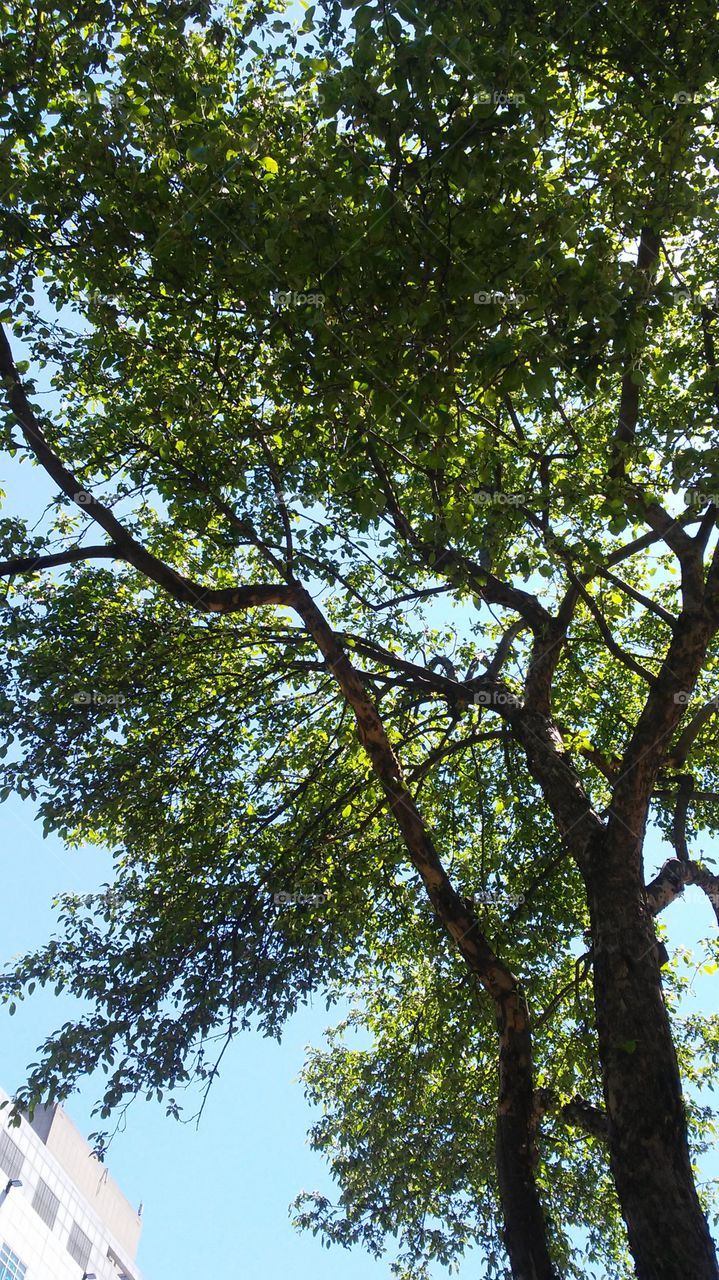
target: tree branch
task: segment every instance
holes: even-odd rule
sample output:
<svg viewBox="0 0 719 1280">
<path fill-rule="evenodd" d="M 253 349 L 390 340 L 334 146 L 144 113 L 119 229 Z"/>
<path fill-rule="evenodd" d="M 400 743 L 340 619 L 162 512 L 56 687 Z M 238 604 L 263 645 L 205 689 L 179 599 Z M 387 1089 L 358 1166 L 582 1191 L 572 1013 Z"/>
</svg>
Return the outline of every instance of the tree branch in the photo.
<svg viewBox="0 0 719 1280">
<path fill-rule="evenodd" d="M 570 576 L 593 618 L 602 637 L 609 651 L 617 660 L 651 686 L 654 682 L 654 677 L 617 643 L 597 603 L 575 575 L 570 570 Z"/>
<path fill-rule="evenodd" d="M 257 585 L 212 589 L 193 582 L 156 557 L 133 538 L 111 511 L 83 487 L 50 446 L 31 407 L 19 377 L 4 329 L 0 325 L 0 375 L 4 381 L 10 406 L 17 419 L 29 448 L 59 488 L 101 527 L 112 538 L 117 551 L 116 558 L 124 559 L 161 587 L 176 600 L 205 612 L 227 613 L 267 604 L 290 605 L 290 590 L 285 584 Z"/>
<path fill-rule="evenodd" d="M 42 570 L 92 559 L 125 559 L 118 547 L 113 544 L 82 547 L 75 547 L 63 552 L 48 555 L 20 556 L 4 561 L 0 561 L 0 578 L 17 574 L 42 572 Z"/>
<path fill-rule="evenodd" d="M 704 726 L 716 711 L 719 706 L 719 699 L 713 698 L 704 704 L 692 717 L 688 724 L 684 729 L 671 751 L 669 759 L 672 768 L 680 768 L 684 765 L 693 745 Z"/>
<path fill-rule="evenodd" d="M 576 1095 L 567 1103 L 561 1105 L 557 1092 L 550 1088 L 541 1088 L 535 1091 L 535 1115 L 537 1123 L 547 1114 L 556 1114 L 569 1124 L 582 1129 L 585 1133 L 602 1141 L 608 1141 L 608 1119 L 605 1111 L 588 1102 L 580 1095 Z"/>
<path fill-rule="evenodd" d="M 615 575 L 602 566 L 599 570 L 599 575 L 607 579 L 620 590 L 638 603 L 644 608 L 659 617 L 672 628 L 676 622 L 676 617 L 661 605 L 651 599 L 638 590 Z"/>
<path fill-rule="evenodd" d="M 695 885 L 702 889 L 710 901 L 719 925 L 719 876 L 711 872 L 696 861 L 675 859 L 666 861 L 660 871 L 645 888 L 647 903 L 652 914 L 656 915 L 662 911 L 681 895 L 687 885 Z"/>
<path fill-rule="evenodd" d="M 449 547 L 438 550 L 424 542 L 415 531 L 402 509 L 388 473 L 375 449 L 369 446 L 368 453 L 384 493 L 395 530 L 406 543 L 413 548 L 425 566 L 433 572 L 445 576 L 456 587 L 456 576 L 461 576 L 463 584 L 481 598 L 491 603 L 508 608 L 519 614 L 535 632 L 544 630 L 551 622 L 551 616 L 534 595 L 501 580 L 459 552 Z"/>
<path fill-rule="evenodd" d="M 631 363 L 622 380 L 618 425 L 611 445 L 609 475 L 611 479 L 621 479 L 626 475 L 627 456 L 634 439 L 639 416 L 639 385 L 633 376 L 637 371 Z M 645 301 L 654 280 L 659 260 L 660 241 L 652 229 L 645 227 L 641 229 L 636 268 L 639 278 L 635 295 L 640 306 Z"/>
<path fill-rule="evenodd" d="M 499 1048 L 499 1090 L 496 1145 L 500 1188 L 508 1250 L 517 1273 L 551 1275 L 543 1212 L 534 1176 L 532 1108 L 533 1102 L 531 1031 L 526 1000 L 516 977 L 498 957 L 481 929 L 473 908 L 454 888 L 443 866 L 431 836 L 404 779 L 400 765 L 375 706 L 337 636 L 307 590 L 299 586 L 293 593 L 293 605 L 324 657 L 354 713 L 360 741 L 389 802 L 410 857 L 438 917 L 469 968 L 493 1000 Z"/>
<path fill-rule="evenodd" d="M 497 680 L 500 672 L 510 654 L 513 642 L 521 632 L 529 626 L 527 621 L 522 619 L 512 624 L 505 632 L 500 639 L 495 653 L 486 668 L 485 675 L 489 680 Z"/>
<path fill-rule="evenodd" d="M 689 861 L 689 856 L 686 831 L 688 809 L 694 787 L 694 777 L 687 774 L 680 777 L 673 821 L 673 843 L 678 859 L 684 862 Z"/>
<path fill-rule="evenodd" d="M 640 858 L 644 829 L 657 774 L 666 757 L 669 743 L 683 714 L 687 694 L 694 686 L 701 670 L 716 624 L 708 609 L 700 608 L 684 608 L 678 619 L 661 668 L 649 692 L 643 709 L 623 755 L 620 772 L 614 788 L 607 826 L 608 839 L 622 848 L 621 856 Z"/>
<path fill-rule="evenodd" d="M 606 1143 L 609 1137 L 608 1118 L 604 1110 L 591 1104 L 579 1095 L 575 1095 L 570 1102 L 563 1106 L 560 1113 L 563 1119 L 569 1124 L 582 1129 L 588 1134 Z"/>
</svg>

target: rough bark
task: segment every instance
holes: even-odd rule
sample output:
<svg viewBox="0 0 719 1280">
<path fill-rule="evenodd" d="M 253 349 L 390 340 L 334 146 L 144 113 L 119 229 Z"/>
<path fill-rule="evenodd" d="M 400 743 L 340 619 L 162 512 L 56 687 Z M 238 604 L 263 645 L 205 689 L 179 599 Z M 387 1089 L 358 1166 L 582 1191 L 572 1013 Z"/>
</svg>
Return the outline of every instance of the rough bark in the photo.
<svg viewBox="0 0 719 1280">
<path fill-rule="evenodd" d="M 714 1246 L 696 1193 L 689 1154 L 680 1076 L 661 986 L 660 962 L 651 913 L 642 892 L 638 894 L 630 868 L 606 856 L 595 862 L 597 868 L 588 885 L 594 956 L 594 993 L 607 1116 L 610 1163 L 639 1280 L 717 1280 L 719 1273 Z"/>
<path fill-rule="evenodd" d="M 528 764 L 585 879 L 590 910 L 594 958 L 594 994 L 608 1126 L 607 1133 L 611 1165 L 639 1280 L 716 1280 L 719 1276 L 714 1246 L 698 1200 L 690 1162 L 680 1076 L 661 985 L 660 956 L 642 878 L 642 853 L 646 818 L 655 778 L 684 707 L 672 694 L 693 686 L 713 625 L 703 609 L 683 616 L 673 636 L 664 667 L 653 687 L 619 769 L 611 811 L 606 826 L 596 814 L 550 718 L 506 698 L 498 706 L 524 747 Z"/>
<path fill-rule="evenodd" d="M 593 940 L 595 1006 L 609 1128 L 610 1160 L 639 1280 L 716 1280 L 719 1275 L 715 1249 L 697 1195 L 691 1167 L 680 1075 L 661 984 L 660 956 L 644 882 L 642 853 L 649 805 L 659 769 L 667 757 L 670 741 L 682 717 L 686 692 L 694 688 L 716 625 L 717 558 L 716 551 L 704 586 L 699 543 L 673 528 L 668 533 L 681 563 L 684 604 L 663 664 L 623 756 L 605 832 L 594 842 L 585 870 Z"/>
<path fill-rule="evenodd" d="M 620 762 L 606 825 L 592 812 L 589 799 L 562 748 L 561 737 L 549 717 L 521 710 L 513 713 L 515 730 L 524 747 L 529 765 L 582 872 L 587 890 L 593 943 L 594 998 L 607 1118 L 610 1162 L 639 1280 L 717 1280 L 719 1273 L 714 1246 L 697 1195 L 691 1167 L 680 1076 L 661 984 L 660 956 L 644 885 L 642 854 L 649 806 L 659 769 L 664 764 L 688 694 L 695 685 L 717 622 L 717 552 L 704 584 L 701 547 L 655 505 L 650 521 L 674 550 L 681 564 L 683 604 L 665 658 Z"/>
<path fill-rule="evenodd" d="M 497 1002 L 497 1025 L 499 1045 L 499 1079 L 500 1087 L 497 1112 L 496 1151 L 497 1171 L 505 1226 L 504 1237 L 514 1280 L 557 1280 L 558 1274 L 550 1259 L 546 1239 L 546 1224 L 535 1180 L 536 1153 L 534 1147 L 534 1101 L 531 1038 L 527 1006 L 521 992 L 516 989 L 503 1001 Z"/>
</svg>

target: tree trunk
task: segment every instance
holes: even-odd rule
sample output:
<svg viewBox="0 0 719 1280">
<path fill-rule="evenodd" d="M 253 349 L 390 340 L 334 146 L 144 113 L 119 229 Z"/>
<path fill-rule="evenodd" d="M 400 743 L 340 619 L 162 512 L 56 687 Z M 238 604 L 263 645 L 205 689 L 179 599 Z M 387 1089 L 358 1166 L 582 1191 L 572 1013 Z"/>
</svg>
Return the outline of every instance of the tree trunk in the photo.
<svg viewBox="0 0 719 1280">
<path fill-rule="evenodd" d="M 536 1155 L 531 1138 L 535 1127 L 531 1036 L 526 1003 L 518 987 L 506 999 L 498 1003 L 497 1024 L 499 1044 L 499 1095 L 497 1111 L 496 1150 L 497 1168 L 504 1222 L 504 1239 L 511 1265 L 513 1280 L 558 1280 L 559 1275 L 550 1258 L 546 1233 L 546 1223 L 535 1179 Z"/>
<path fill-rule="evenodd" d="M 698 1199 L 691 1167 L 679 1070 L 662 990 L 660 964 L 652 916 L 631 865 L 602 855 L 594 858 L 588 886 L 594 955 L 594 993 L 609 1131 L 610 1162 L 639 1280 L 717 1280 L 719 1273 L 714 1246 Z"/>
</svg>

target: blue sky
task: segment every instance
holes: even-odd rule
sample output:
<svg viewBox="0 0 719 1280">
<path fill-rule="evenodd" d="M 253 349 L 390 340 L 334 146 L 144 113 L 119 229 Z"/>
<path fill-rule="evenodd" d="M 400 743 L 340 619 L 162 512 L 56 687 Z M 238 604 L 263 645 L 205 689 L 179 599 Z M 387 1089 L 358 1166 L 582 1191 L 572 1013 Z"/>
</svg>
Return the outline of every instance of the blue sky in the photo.
<svg viewBox="0 0 719 1280">
<path fill-rule="evenodd" d="M 225 1057 L 222 1075 L 212 1088 L 199 1130 L 165 1117 L 163 1105 L 138 1100 L 129 1110 L 125 1130 L 114 1138 L 107 1165 L 135 1207 L 144 1200 L 144 1226 L 139 1258 L 146 1280 L 172 1280 L 189 1275 L 272 1276 L 291 1268 L 294 1280 L 335 1280 L 339 1264 L 346 1280 L 362 1280 L 389 1275 L 388 1263 L 377 1263 L 361 1251 L 325 1250 L 317 1238 L 296 1232 L 290 1225 L 287 1206 L 299 1189 L 329 1188 L 323 1164 L 305 1145 L 306 1131 L 313 1118 L 296 1078 L 307 1042 L 318 1042 L 328 1019 L 321 1001 L 316 1009 L 306 1009 L 291 1022 L 281 1046 L 248 1033 L 240 1037 Z M 110 877 L 110 858 L 98 849 L 68 850 L 53 836 L 43 841 L 30 804 L 12 798 L 0 810 L 1 861 L 0 962 L 47 938 L 53 926 L 52 895 L 63 889 L 89 893 Z M 69 1004 L 47 992 L 38 992 L 11 1016 L 0 1009 L 0 1083 L 10 1091 L 18 1084 L 42 1037 L 63 1021 Z M 66 1107 L 76 1124 L 85 1134 L 99 1126 L 89 1115 L 99 1090 L 90 1080 Z"/>
</svg>

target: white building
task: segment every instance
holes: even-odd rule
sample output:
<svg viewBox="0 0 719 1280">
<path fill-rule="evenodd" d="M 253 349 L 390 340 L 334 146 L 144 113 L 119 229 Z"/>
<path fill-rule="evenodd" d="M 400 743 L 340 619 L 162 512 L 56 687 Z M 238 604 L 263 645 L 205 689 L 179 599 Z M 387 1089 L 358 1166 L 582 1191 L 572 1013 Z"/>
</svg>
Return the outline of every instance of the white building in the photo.
<svg viewBox="0 0 719 1280">
<path fill-rule="evenodd" d="M 24 1119 L 16 1129 L 8 1124 L 8 1107 L 0 1112 L 0 1280 L 126 1280 L 141 1280 L 134 1262 L 141 1228 L 141 1220 L 60 1106 L 37 1109 L 32 1124 Z M 0 1102 L 8 1097 L 0 1089 Z"/>
</svg>

